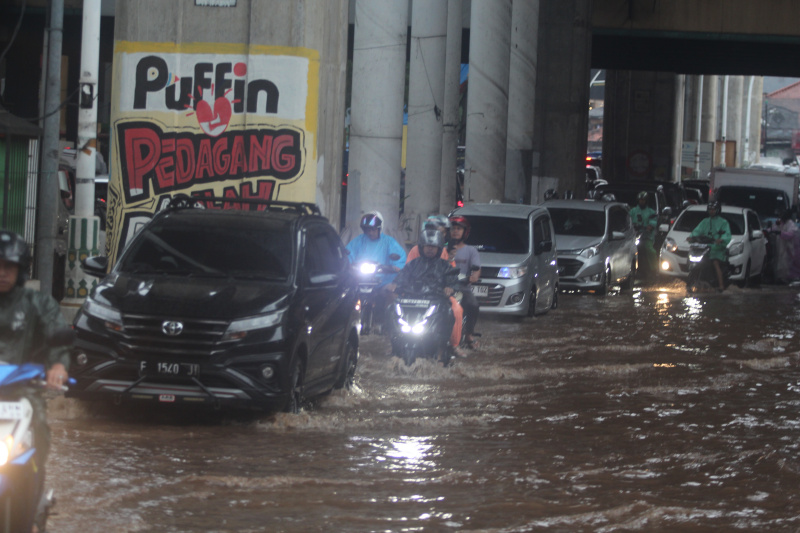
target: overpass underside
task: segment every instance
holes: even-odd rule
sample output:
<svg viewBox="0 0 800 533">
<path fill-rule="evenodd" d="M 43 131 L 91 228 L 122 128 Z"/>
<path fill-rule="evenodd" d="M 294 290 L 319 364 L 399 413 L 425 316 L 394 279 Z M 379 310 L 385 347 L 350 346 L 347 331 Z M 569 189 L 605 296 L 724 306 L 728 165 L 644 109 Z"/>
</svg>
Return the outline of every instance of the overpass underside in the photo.
<svg viewBox="0 0 800 533">
<path fill-rule="evenodd" d="M 592 68 L 615 70 L 630 70 L 672 72 L 684 74 L 716 74 L 800 77 L 800 62 L 796 58 L 800 57 L 800 36 L 778 35 L 724 34 L 600 28 L 592 28 Z"/>
</svg>

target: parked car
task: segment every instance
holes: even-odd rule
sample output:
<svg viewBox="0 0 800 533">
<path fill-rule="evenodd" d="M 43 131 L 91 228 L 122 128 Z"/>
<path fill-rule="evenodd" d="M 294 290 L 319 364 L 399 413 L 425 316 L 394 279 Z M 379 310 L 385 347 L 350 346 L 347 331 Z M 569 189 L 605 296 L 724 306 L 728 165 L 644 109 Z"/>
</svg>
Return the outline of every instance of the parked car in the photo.
<svg viewBox="0 0 800 533">
<path fill-rule="evenodd" d="M 681 183 L 685 189 L 694 189 L 699 191 L 702 196 L 702 200 L 699 204 L 706 204 L 708 203 L 711 190 L 710 179 L 684 179 Z"/>
<path fill-rule="evenodd" d="M 471 204 L 457 209 L 452 213 L 464 216 L 471 222 L 471 230 L 466 242 L 478 250 L 481 262 L 481 279 L 471 286 L 481 309 L 481 313 L 495 313 L 526 316 L 543 314 L 557 306 L 558 278 L 554 233 L 549 213 L 545 207 L 517 204 L 490 203 L 486 204 Z"/>
<path fill-rule="evenodd" d="M 722 204 L 721 214 L 728 222 L 731 229 L 732 239 L 728 247 L 729 279 L 744 286 L 760 282 L 766 266 L 767 242 L 757 213 L 752 209 Z M 665 274 L 684 279 L 688 276 L 688 252 L 689 246 L 687 239 L 694 229 L 707 214 L 707 207 L 703 205 L 690 206 L 683 211 L 669 231 L 660 252 L 660 271 Z"/>
<path fill-rule="evenodd" d="M 86 399 L 241 407 L 249 409 L 296 411 L 304 400 L 350 384 L 357 364 L 359 310 L 356 281 L 339 235 L 313 204 L 236 200 L 243 210 L 200 209 L 195 199 L 176 198 L 135 235 L 107 276 L 91 292 L 74 320 L 76 336 L 71 372 L 78 382 L 70 388 L 68 395 Z M 85 272 L 103 277 L 107 265 L 104 256 L 84 260 Z"/>
<path fill-rule="evenodd" d="M 560 289 L 594 290 L 603 295 L 614 285 L 620 284 L 623 289 L 631 289 L 634 285 L 637 268 L 637 255 L 636 236 L 627 205 L 623 203 L 585 200 L 555 200 L 544 203 L 550 213 L 556 236 Z"/>
</svg>

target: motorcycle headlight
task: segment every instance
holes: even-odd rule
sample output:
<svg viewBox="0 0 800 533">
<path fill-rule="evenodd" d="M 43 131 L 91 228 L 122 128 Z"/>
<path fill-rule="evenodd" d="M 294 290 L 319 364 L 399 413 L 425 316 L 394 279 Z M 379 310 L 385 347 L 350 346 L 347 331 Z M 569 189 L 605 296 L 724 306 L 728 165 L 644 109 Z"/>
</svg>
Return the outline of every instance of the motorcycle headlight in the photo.
<svg viewBox="0 0 800 533">
<path fill-rule="evenodd" d="M 673 253 L 677 251 L 678 247 L 676 241 L 672 238 L 666 238 L 663 247 L 666 251 Z"/>
<path fill-rule="evenodd" d="M 84 304 L 83 308 L 83 312 L 87 315 L 97 319 L 103 321 L 105 326 L 110 329 L 116 331 L 122 331 L 124 328 L 121 313 L 117 310 L 111 307 L 99 303 L 91 299 L 87 299 Z"/>
<path fill-rule="evenodd" d="M 283 317 L 285 311 L 283 310 L 277 312 L 240 319 L 232 321 L 221 340 L 234 340 L 241 339 L 247 336 L 250 332 L 271 327 L 280 323 Z"/>
<path fill-rule="evenodd" d="M 8 462 L 10 458 L 10 451 L 13 446 L 13 437 L 9 434 L 4 441 L 0 442 L 0 467 L 5 466 Z"/>
<path fill-rule="evenodd" d="M 744 250 L 744 242 L 736 242 L 731 244 L 728 248 L 728 256 L 736 256 L 742 254 Z"/>
<path fill-rule="evenodd" d="M 581 251 L 579 255 L 582 257 L 587 258 L 591 258 L 598 254 L 598 249 L 596 246 L 592 246 L 586 248 Z"/>
<path fill-rule="evenodd" d="M 416 324 L 411 328 L 411 332 L 418 335 L 424 333 L 426 324 L 426 321 L 423 321 L 417 324 Z"/>
<path fill-rule="evenodd" d="M 360 272 L 363 274 L 367 274 L 367 275 L 375 273 L 377 269 L 377 265 L 373 263 L 362 263 L 359 267 Z"/>
<path fill-rule="evenodd" d="M 525 276 L 527 272 L 527 267 L 501 267 L 497 275 L 498 278 L 513 279 L 520 278 Z"/>
<path fill-rule="evenodd" d="M 429 317 L 435 313 L 437 309 L 437 306 L 435 305 L 431 305 L 426 312 L 424 316 L 424 318 L 428 318 Z"/>
</svg>

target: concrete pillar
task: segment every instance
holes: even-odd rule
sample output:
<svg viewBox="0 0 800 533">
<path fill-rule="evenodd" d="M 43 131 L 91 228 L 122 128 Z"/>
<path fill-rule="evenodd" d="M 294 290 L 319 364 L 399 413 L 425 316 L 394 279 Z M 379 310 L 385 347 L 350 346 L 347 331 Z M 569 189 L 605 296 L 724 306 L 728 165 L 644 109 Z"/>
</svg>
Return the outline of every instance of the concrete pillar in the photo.
<svg viewBox="0 0 800 533">
<path fill-rule="evenodd" d="M 448 7 L 447 0 L 414 0 L 412 6 L 409 77 L 408 112 L 404 218 L 417 235 L 421 221 L 429 215 L 438 213 L 440 204 L 442 156 L 445 59 Z"/>
<path fill-rule="evenodd" d="M 760 160 L 761 146 L 761 123 L 763 108 L 763 76 L 751 76 L 747 81 L 747 89 L 745 93 L 746 102 L 744 115 L 746 124 L 744 128 L 745 134 L 743 154 L 743 166 Z"/>
<path fill-rule="evenodd" d="M 504 195 L 508 101 L 510 29 L 511 25 L 511 0 L 472 0 L 471 11 L 469 87 L 467 110 L 464 202 L 487 202 L 493 199 L 502 199 Z"/>
<path fill-rule="evenodd" d="M 733 163 L 735 167 L 740 167 L 743 153 L 743 130 L 744 76 L 730 76 L 728 86 L 727 132 L 726 137 L 729 142 L 733 141 L 735 150 Z M 730 153 L 727 158 L 731 158 Z"/>
<path fill-rule="evenodd" d="M 587 142 L 591 47 L 590 21 L 592 12 L 590 0 L 572 0 L 568 2 L 557 1 L 539 2 L 539 35 L 534 133 L 534 145 L 532 157 L 532 190 L 544 190 L 538 183 L 558 179 L 558 189 L 563 192 L 570 190 L 579 198 L 583 197 L 585 190 L 585 156 Z M 530 201 L 535 204 L 543 199 L 532 194 Z"/>
<path fill-rule="evenodd" d="M 78 127 L 76 171 L 76 191 L 75 214 L 69 218 L 69 243 L 67 253 L 65 278 L 66 282 L 64 304 L 76 306 L 80 306 L 97 282 L 97 278 L 85 274 L 81 268 L 81 261 L 87 257 L 99 254 L 100 220 L 94 215 L 97 138 L 97 105 L 100 35 L 100 0 L 84 0 L 83 9 Z"/>
<path fill-rule="evenodd" d="M 686 75 L 679 74 L 675 76 L 675 103 L 673 115 L 672 167 L 671 176 L 671 181 L 680 182 L 681 178 L 682 145 L 684 138 L 684 125 L 686 94 Z"/>
<path fill-rule="evenodd" d="M 456 204 L 456 178 L 459 116 L 461 52 L 462 30 L 462 0 L 448 0 L 447 15 L 447 29 L 445 62 L 443 125 L 439 213 L 447 214 Z"/>
<path fill-rule="evenodd" d="M 703 84 L 701 126 L 701 136 L 700 140 L 706 142 L 715 142 L 717 139 L 717 126 L 718 108 L 719 100 L 718 96 L 719 86 L 719 77 L 715 75 L 709 75 L 704 77 Z"/>
<path fill-rule="evenodd" d="M 348 234 L 355 235 L 359 232 L 358 223 L 362 214 L 372 210 L 379 210 L 385 218 L 384 224 L 386 233 L 397 235 L 400 191 L 404 91 L 408 18 L 408 2 L 392 0 L 356 0 L 351 101 L 351 116 L 347 216 Z"/>
<path fill-rule="evenodd" d="M 533 132 L 536 86 L 538 35 L 539 0 L 529 0 L 522 2 L 514 2 L 512 8 L 512 26 L 511 30 L 507 146 L 504 202 L 521 203 L 525 201 L 527 186 L 531 176 L 531 160 L 533 144 Z"/>
</svg>

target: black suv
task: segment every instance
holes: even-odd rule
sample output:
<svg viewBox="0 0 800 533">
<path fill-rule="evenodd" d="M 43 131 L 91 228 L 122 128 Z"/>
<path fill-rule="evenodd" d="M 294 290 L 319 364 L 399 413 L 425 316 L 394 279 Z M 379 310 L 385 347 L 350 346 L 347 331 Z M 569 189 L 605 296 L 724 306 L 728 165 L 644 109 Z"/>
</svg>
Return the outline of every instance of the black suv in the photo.
<svg viewBox="0 0 800 533">
<path fill-rule="evenodd" d="M 235 200 L 242 209 L 219 209 L 223 199 L 175 198 L 166 209 L 161 211 L 130 241 L 107 277 L 105 257 L 85 259 L 83 267 L 87 273 L 105 278 L 94 289 L 75 318 L 76 339 L 71 371 L 78 383 L 70 387 L 69 396 L 87 399 L 137 400 L 188 405 L 202 403 L 252 409 L 297 411 L 303 400 L 352 384 L 358 357 L 358 296 L 347 253 L 337 233 L 313 204 Z"/>
</svg>

